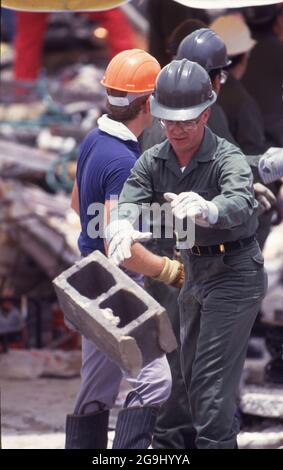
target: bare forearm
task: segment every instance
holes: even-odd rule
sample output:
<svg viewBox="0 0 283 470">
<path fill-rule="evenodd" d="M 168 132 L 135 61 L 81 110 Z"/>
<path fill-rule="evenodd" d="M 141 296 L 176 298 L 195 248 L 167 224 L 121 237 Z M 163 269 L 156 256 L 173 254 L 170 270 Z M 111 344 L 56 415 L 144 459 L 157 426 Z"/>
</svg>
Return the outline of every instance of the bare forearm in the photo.
<svg viewBox="0 0 283 470">
<path fill-rule="evenodd" d="M 139 243 L 136 243 L 132 245 L 131 253 L 132 251 L 132 257 L 124 261 L 122 264 L 124 267 L 132 271 L 140 273 L 150 277 L 156 277 L 160 274 L 163 269 L 164 265 L 164 260 L 163 258 L 152 253 Z"/>
</svg>

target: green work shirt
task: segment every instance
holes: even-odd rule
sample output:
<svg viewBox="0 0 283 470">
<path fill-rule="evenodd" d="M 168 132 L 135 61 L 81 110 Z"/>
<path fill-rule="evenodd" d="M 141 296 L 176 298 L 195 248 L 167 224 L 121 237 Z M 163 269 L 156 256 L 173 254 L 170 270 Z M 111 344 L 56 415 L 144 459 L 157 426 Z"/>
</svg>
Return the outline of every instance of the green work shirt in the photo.
<svg viewBox="0 0 283 470">
<path fill-rule="evenodd" d="M 165 203 L 164 193 L 171 192 L 178 194 L 191 191 L 198 194 L 207 200 L 214 201 L 219 211 L 219 218 L 215 225 L 207 227 L 195 226 L 195 244 L 204 246 L 242 239 L 254 235 L 258 224 L 257 211 L 258 204 L 254 197 L 252 173 L 245 157 L 238 148 L 224 139 L 218 137 L 206 126 L 203 140 L 199 148 L 182 173 L 172 146 L 168 140 L 151 148 L 142 154 L 134 166 L 129 177 L 125 183 L 119 199 L 119 218 L 130 218 L 125 204 L 137 204 L 140 208 L 143 203 Z"/>
</svg>

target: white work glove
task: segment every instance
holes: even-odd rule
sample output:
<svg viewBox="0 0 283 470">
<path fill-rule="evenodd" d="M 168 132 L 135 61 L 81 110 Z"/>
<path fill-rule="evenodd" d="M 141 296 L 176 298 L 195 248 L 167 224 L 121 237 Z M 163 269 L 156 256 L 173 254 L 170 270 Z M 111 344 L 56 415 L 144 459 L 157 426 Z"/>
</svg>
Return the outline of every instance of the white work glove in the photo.
<svg viewBox="0 0 283 470">
<path fill-rule="evenodd" d="M 105 237 L 108 244 L 108 258 L 116 265 L 118 265 L 126 259 L 131 258 L 131 245 L 136 242 L 143 242 L 148 240 L 152 238 L 152 232 L 147 232 L 143 233 L 135 230 L 131 223 L 125 219 L 117 220 L 112 222 L 106 227 L 105 232 Z"/>
<path fill-rule="evenodd" d="M 267 151 L 260 159 L 258 165 L 258 169 L 261 179 L 265 185 L 273 182 L 283 177 L 283 148 L 270 147 Z"/>
<path fill-rule="evenodd" d="M 277 200 L 273 193 L 267 187 L 260 183 L 256 183 L 255 182 L 254 187 L 255 196 L 259 204 L 259 214 L 261 214 L 271 209 L 271 207 L 275 205 Z"/>
<path fill-rule="evenodd" d="M 218 209 L 216 205 L 212 202 L 206 200 L 195 192 L 184 192 L 177 195 L 174 193 L 165 193 L 164 198 L 169 202 L 171 202 L 172 212 L 176 218 L 183 219 L 187 217 L 194 218 L 196 224 L 198 225 L 207 227 L 216 223 L 218 219 Z"/>
</svg>

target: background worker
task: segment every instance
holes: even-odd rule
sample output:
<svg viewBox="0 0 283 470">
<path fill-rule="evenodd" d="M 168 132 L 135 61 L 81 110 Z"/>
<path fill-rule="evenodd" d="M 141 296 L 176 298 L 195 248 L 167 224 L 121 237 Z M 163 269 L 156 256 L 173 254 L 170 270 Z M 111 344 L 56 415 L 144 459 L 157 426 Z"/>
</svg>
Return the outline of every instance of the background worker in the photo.
<svg viewBox="0 0 283 470">
<path fill-rule="evenodd" d="M 213 89 L 218 96 L 222 85 L 226 82 L 227 76 L 225 70 L 232 63 L 228 57 L 225 44 L 219 36 L 215 32 L 208 28 L 200 28 L 187 35 L 180 43 L 177 50 L 176 59 L 187 59 L 196 62 L 204 68 L 208 73 L 211 80 Z M 226 114 L 216 101 L 212 106 L 208 122 L 210 129 L 217 135 L 224 138 L 233 144 L 237 145 L 235 140 L 230 131 Z"/>
<path fill-rule="evenodd" d="M 216 93 L 219 93 L 221 83 L 224 83 L 227 77 L 223 70 L 230 62 L 227 53 L 225 45 L 219 36 L 207 28 L 206 25 L 198 20 L 186 20 L 173 31 L 168 40 L 168 50 L 171 55 L 171 60 L 174 58 L 180 59 L 185 58 L 197 62 L 207 70 L 211 79 L 213 88 Z M 229 129 L 228 121 L 222 108 L 215 102 L 212 107 L 208 122 L 210 129 L 219 136 L 224 138 L 236 145 L 236 143 Z M 161 143 L 166 137 L 158 119 L 153 119 L 153 125 L 142 133 L 139 139 L 143 151 L 158 143 Z"/>
<path fill-rule="evenodd" d="M 14 78 L 24 80 L 35 80 L 38 76 L 40 72 L 42 64 L 42 55 L 44 40 L 44 36 L 48 23 L 49 13 L 39 12 L 26 12 L 16 11 L 15 55 L 14 68 Z M 80 13 L 92 20 L 97 21 L 108 31 L 109 56 L 112 58 L 118 53 L 124 50 L 133 48 L 135 44 L 134 33 L 123 11 L 119 8 L 115 8 L 110 10 L 104 11 L 88 12 Z"/>
<path fill-rule="evenodd" d="M 181 250 L 186 272 L 185 282 L 179 298 L 181 317 L 181 367 L 187 390 L 191 417 L 190 425 L 196 433 L 196 448 L 235 448 L 238 429 L 235 416 L 236 406 L 236 395 L 244 362 L 250 332 L 266 289 L 266 276 L 263 266 L 263 259 L 254 235 L 257 225 L 257 205 L 253 193 L 251 172 L 244 156 L 238 148 L 213 134 L 206 125 L 211 106 L 217 99 L 207 72 L 197 64 L 184 59 L 172 62 L 161 71 L 157 79 L 154 95 L 151 100 L 151 113 L 164 121 L 167 137 L 165 142 L 146 151 L 136 163 L 124 187 L 119 200 L 119 224 L 113 220 L 107 228 L 106 234 L 109 245 L 108 255 L 116 263 L 121 262 L 130 269 L 161 278 L 166 268 L 165 260 L 150 255 L 144 247 L 139 244 L 128 211 L 128 203 L 135 204 L 139 207 L 144 203 L 171 201 L 173 215 L 179 220 L 189 217 L 195 220 L 195 240 L 193 246 Z"/>
<path fill-rule="evenodd" d="M 283 66 L 283 3 L 279 4 L 245 8 L 242 11 L 254 38 L 257 41 L 250 54 L 246 70 L 242 79 L 243 84 L 256 101 L 263 115 L 266 136 L 269 142 L 274 146 L 283 147 L 283 111 L 282 88 Z"/>
<path fill-rule="evenodd" d="M 269 145 L 265 137 L 263 117 L 257 103 L 244 87 L 241 81 L 247 67 L 250 52 L 254 46 L 255 42 L 251 37 L 248 27 L 240 15 L 226 15 L 218 18 L 211 24 L 211 28 L 219 35 L 226 45 L 230 63 L 227 67 L 228 76 L 226 82 L 221 88 L 219 95 L 218 101 L 228 119 L 229 128 L 235 140 L 243 152 L 247 155 L 257 155 L 262 154 L 268 149 Z"/>
<path fill-rule="evenodd" d="M 192 8 L 180 4 L 173 0 L 149 0 L 147 6 L 147 15 L 149 23 L 149 52 L 155 57 L 156 57 L 162 67 L 169 63 L 172 59 L 171 53 L 168 49 L 170 36 L 175 28 L 186 19 L 190 19 L 199 20 L 205 23 L 209 23 L 209 17 L 204 9 L 198 8 Z"/>
<path fill-rule="evenodd" d="M 101 117 L 98 121 L 98 128 L 91 131 L 82 143 L 78 160 L 76 180 L 72 196 L 72 207 L 79 213 L 82 227 L 78 243 L 82 256 L 86 256 L 97 249 L 105 254 L 103 235 L 91 235 L 90 224 L 93 217 L 88 211 L 89 206 L 94 203 L 104 204 L 104 218 L 108 221 L 112 197 L 118 198 L 124 183 L 140 154 L 137 137 L 151 122 L 148 99 L 154 87 L 155 80 L 160 68 L 158 62 L 149 54 L 137 48 L 119 54 L 113 58 L 106 70 L 102 83 L 107 90 L 108 106 L 108 114 Z M 95 344 L 83 337 L 82 342 L 82 381 L 75 405 L 74 413 L 67 416 L 66 429 L 66 448 L 106 448 L 109 411 L 114 404 L 124 372 L 104 354 L 98 350 Z M 169 397 L 171 386 L 171 376 L 166 357 L 162 356 L 143 368 L 136 379 L 127 378 L 133 390 L 127 396 L 124 409 L 119 413 L 117 422 L 113 448 L 147 448 L 150 444 L 158 409 Z M 127 273 L 141 285 L 143 281 L 142 276 L 131 273 Z"/>
<path fill-rule="evenodd" d="M 228 56 L 231 62 L 228 68 L 228 78 L 225 84 L 221 88 L 219 95 L 219 103 L 223 108 L 228 119 L 229 127 L 235 139 L 244 153 L 247 155 L 252 167 L 255 180 L 268 183 L 268 187 L 277 197 L 280 187 L 280 183 L 274 178 L 272 182 L 263 180 L 264 176 L 258 165 L 259 161 L 259 155 L 264 153 L 270 147 L 271 142 L 266 141 L 264 125 L 264 120 L 260 110 L 255 100 L 244 87 L 241 81 L 247 67 L 249 60 L 249 56 L 255 45 L 255 41 L 253 40 L 249 29 L 242 17 L 238 15 L 228 15 L 220 17 L 212 23 L 211 28 L 215 30 L 226 44 Z M 257 238 L 262 249 L 270 230 L 272 221 L 274 214 L 274 209 L 265 212 L 260 219 L 260 224 L 257 233 Z M 281 162 L 273 160 L 273 165 L 278 166 L 280 172 Z M 256 159 L 251 157 L 256 155 Z"/>
</svg>

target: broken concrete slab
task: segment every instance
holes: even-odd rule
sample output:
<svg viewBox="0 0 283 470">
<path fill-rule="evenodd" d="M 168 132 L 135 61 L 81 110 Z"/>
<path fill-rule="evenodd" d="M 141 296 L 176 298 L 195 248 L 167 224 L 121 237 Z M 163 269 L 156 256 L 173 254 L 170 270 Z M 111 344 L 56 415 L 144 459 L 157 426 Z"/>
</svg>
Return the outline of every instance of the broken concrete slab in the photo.
<svg viewBox="0 0 283 470">
<path fill-rule="evenodd" d="M 283 444 L 283 425 L 274 426 L 276 425 L 271 426 L 271 425 L 265 429 L 259 430 L 257 431 L 253 430 L 248 432 L 246 431 L 241 432 L 237 437 L 238 445 L 240 449 L 276 449 L 280 448 Z"/>
<path fill-rule="evenodd" d="M 132 375 L 136 375 L 143 366 L 165 353 L 173 351 L 177 346 L 176 340 L 166 310 L 159 304 L 143 289 L 99 252 L 97 251 L 77 262 L 53 281 L 60 304 L 67 320 L 86 337 L 94 342 L 100 349 L 123 369 Z M 119 321 L 118 325 L 115 316 Z"/>
<path fill-rule="evenodd" d="M 57 157 L 56 153 L 32 148 L 28 146 L 6 141 L 0 139 L 0 162 L 1 178 L 14 178 L 32 181 L 38 181 L 45 177 L 46 172 L 50 169 L 50 167 Z"/>
<path fill-rule="evenodd" d="M 66 378 L 78 376 L 80 375 L 81 363 L 81 351 L 77 350 L 72 351 L 54 350 L 42 350 L 32 349 L 26 350 L 22 349 L 16 350 L 11 349 L 6 353 L 0 355 L 0 379 L 3 380 L 11 379 L 16 380 L 30 380 L 41 377 L 57 377 Z"/>
<path fill-rule="evenodd" d="M 283 418 L 283 386 L 261 386 L 251 385 L 249 386 L 245 386 L 241 394 L 240 403 L 240 407 L 242 412 L 246 414 L 270 418 Z"/>
<path fill-rule="evenodd" d="M 51 195 L 32 185 L 27 185 L 7 179 L 1 186 L 3 204 L 2 217 L 3 221 L 0 231 L 0 244 L 3 248 L 2 238 L 6 239 L 29 255 L 51 279 L 58 275 L 73 264 L 79 257 L 77 241 L 80 230 L 79 220 L 70 208 L 70 202 L 68 197 L 63 195 Z M 0 273 L 3 267 L 3 262 L 1 262 Z M 12 254 L 8 254 L 8 263 Z M 1 249 L 0 262 L 3 256 Z M 14 249 L 16 257 L 19 253 Z"/>
</svg>

